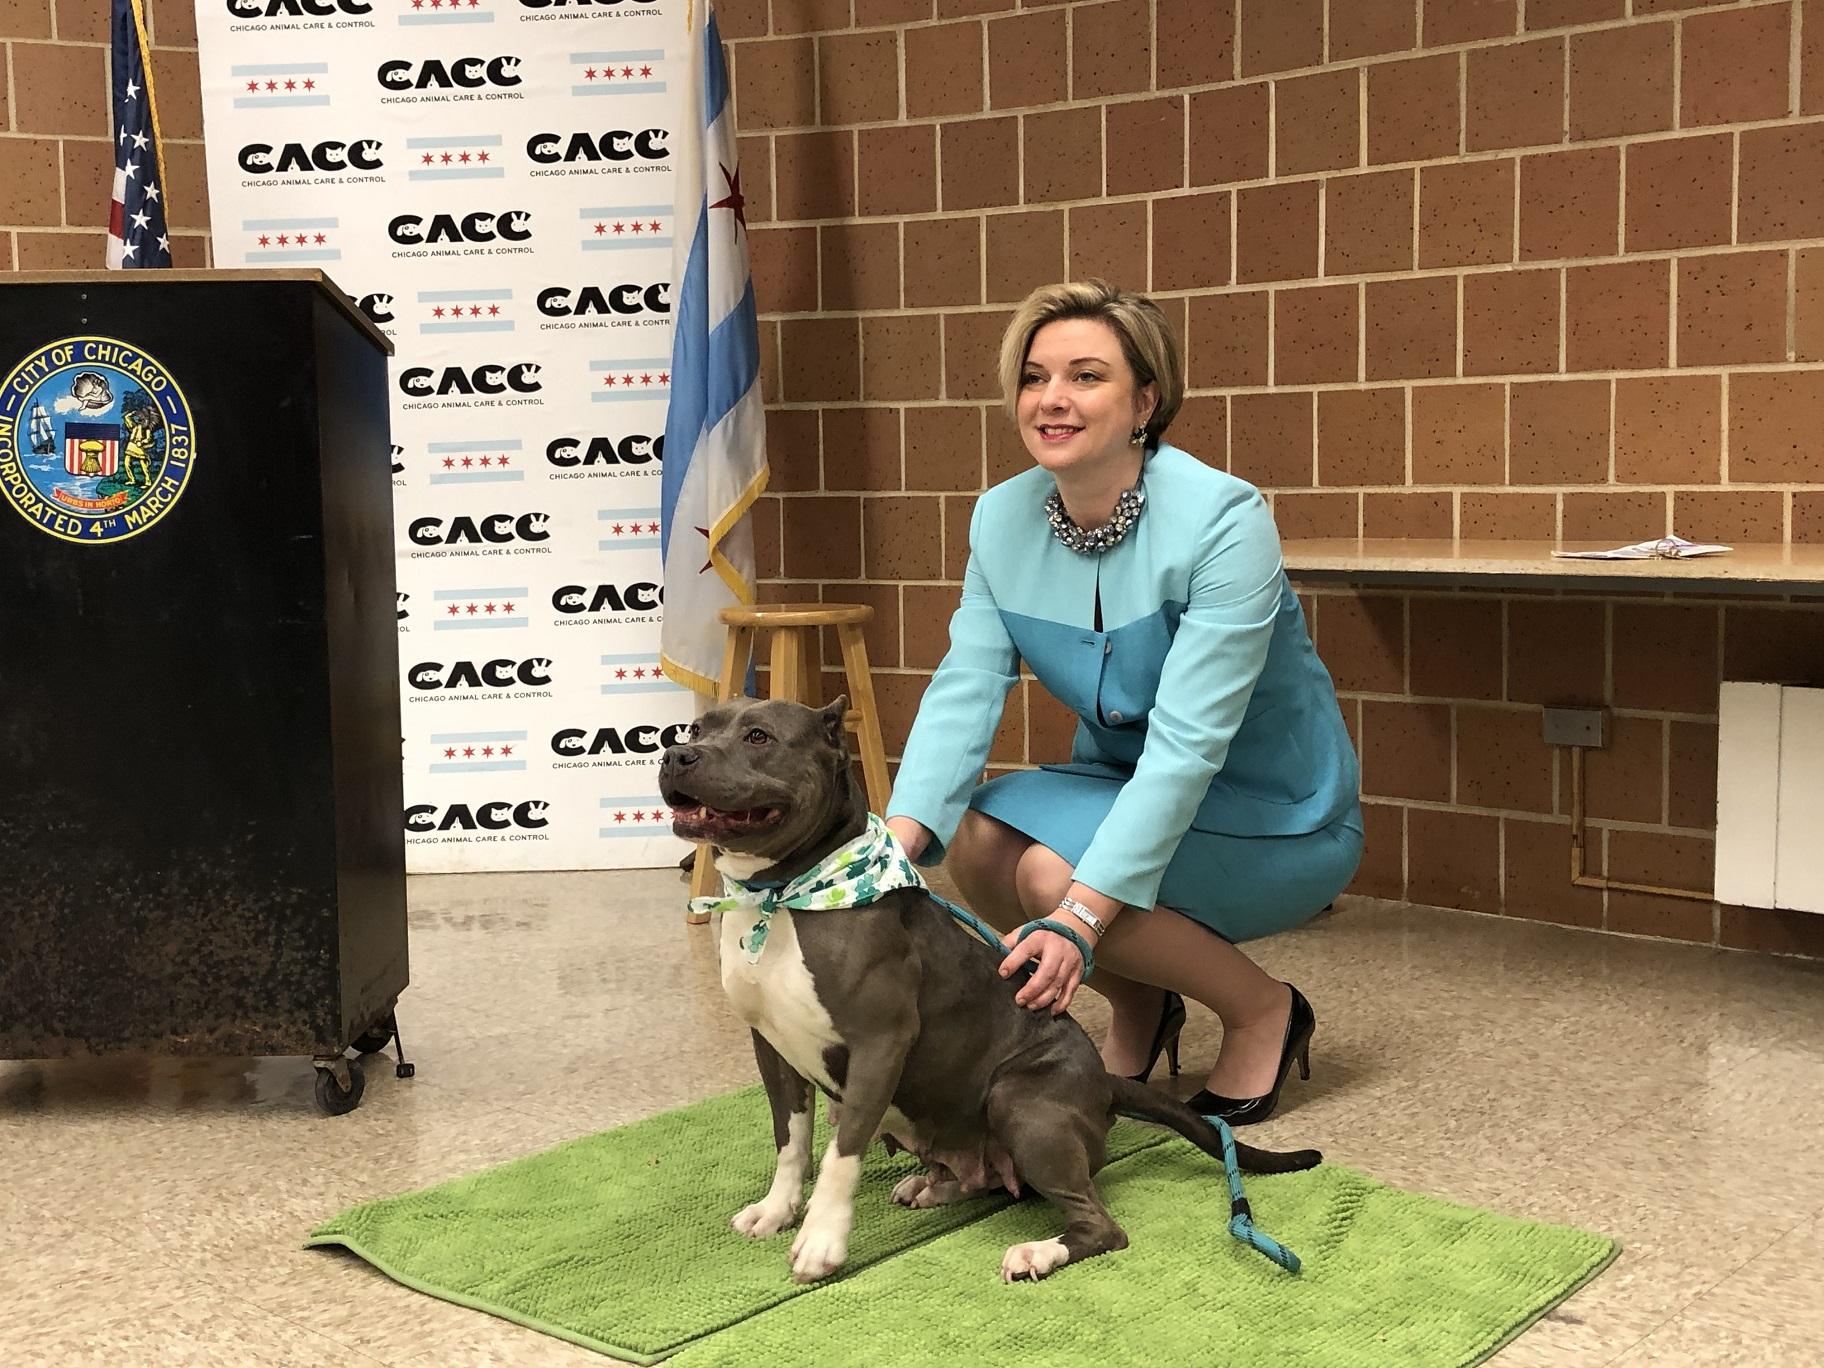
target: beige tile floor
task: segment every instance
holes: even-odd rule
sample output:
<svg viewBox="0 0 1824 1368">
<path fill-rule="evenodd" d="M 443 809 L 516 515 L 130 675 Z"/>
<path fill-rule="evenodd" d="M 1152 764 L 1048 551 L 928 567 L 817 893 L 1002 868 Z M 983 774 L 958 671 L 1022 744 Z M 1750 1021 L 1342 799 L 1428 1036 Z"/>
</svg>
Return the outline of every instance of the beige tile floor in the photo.
<svg viewBox="0 0 1824 1368">
<path fill-rule="evenodd" d="M 708 931 L 683 925 L 676 876 L 658 872 L 418 879 L 412 885 L 413 979 L 400 1014 L 417 1079 L 403 1083 L 375 1063 L 362 1107 L 334 1120 L 317 1113 L 304 1060 L 115 1060 L 0 1064 L 0 1365 L 601 1365 L 600 1356 L 400 1288 L 348 1257 L 298 1247 L 309 1225 L 353 1202 L 424 1185 L 751 1081 L 749 1048 L 721 1000 Z M 1267 1143 L 1320 1145 L 1330 1156 L 1414 1189 L 1613 1233 L 1627 1250 L 1607 1272 L 1496 1358 L 1501 1368 L 1569 1368 L 1573 1365 L 1821 1365 L 1824 1353 L 1824 966 L 1347 898 L 1312 926 L 1258 947 L 1263 962 L 1307 991 L 1320 1017 L 1310 1085 L 1290 1084 L 1289 1107 L 1255 1134 Z M 1187 1068 L 1207 1065 L 1218 1041 L 1214 1021 L 1199 1012 L 1186 1033 Z M 1093 993 L 1081 1015 L 1093 1033 L 1106 1019 Z"/>
</svg>

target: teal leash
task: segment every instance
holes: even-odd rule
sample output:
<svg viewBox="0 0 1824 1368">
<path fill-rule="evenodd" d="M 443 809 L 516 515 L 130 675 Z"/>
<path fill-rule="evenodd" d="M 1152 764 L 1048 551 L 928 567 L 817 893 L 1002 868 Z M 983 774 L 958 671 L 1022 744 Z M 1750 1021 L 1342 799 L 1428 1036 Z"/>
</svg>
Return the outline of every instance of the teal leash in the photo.
<svg viewBox="0 0 1824 1368">
<path fill-rule="evenodd" d="M 1205 1114 L 1205 1118 L 1216 1128 L 1222 1139 L 1223 1159 L 1231 1196 L 1231 1216 L 1228 1229 L 1234 1237 L 1258 1251 L 1289 1272 L 1297 1274 L 1303 1265 L 1297 1255 L 1254 1226 L 1251 1207 L 1243 1191 L 1240 1169 L 1235 1150 L 1235 1139 L 1232 1128 L 1219 1116 Z"/>
<path fill-rule="evenodd" d="M 1081 953 L 1084 966 L 1082 980 L 1087 981 L 1094 971 L 1094 953 L 1088 942 L 1075 930 L 1050 918 L 1031 920 L 1024 924 L 1017 933 L 1015 945 L 1039 930 L 1051 931 L 1071 941 Z M 947 909 L 956 920 L 972 931 L 992 948 L 1002 948 L 1002 935 L 970 911 L 939 896 L 927 888 L 926 893 Z M 1021 969 L 1029 973 L 1036 966 L 1029 960 Z M 1002 949 L 1003 956 L 1011 951 Z"/>
<path fill-rule="evenodd" d="M 1254 1225 L 1251 1206 L 1244 1192 L 1232 1128 L 1220 1116 L 1206 1115 L 1205 1119 L 1218 1131 L 1222 1142 L 1223 1160 L 1231 1197 L 1231 1215 L 1228 1229 L 1232 1236 L 1261 1253 L 1277 1265 L 1296 1275 L 1303 1267 L 1298 1256 Z M 1048 930 L 1065 937 L 1077 946 L 1084 959 L 1083 979 L 1087 980 L 1093 971 L 1094 960 L 1092 948 L 1075 930 L 1050 918 L 1030 920 L 1020 928 L 1015 944 L 1039 930 Z M 969 910 L 931 893 L 932 897 L 947 909 L 953 917 L 992 947 L 1001 947 L 1000 934 Z M 1022 968 L 1029 973 L 1034 966 L 1029 962 Z"/>
</svg>

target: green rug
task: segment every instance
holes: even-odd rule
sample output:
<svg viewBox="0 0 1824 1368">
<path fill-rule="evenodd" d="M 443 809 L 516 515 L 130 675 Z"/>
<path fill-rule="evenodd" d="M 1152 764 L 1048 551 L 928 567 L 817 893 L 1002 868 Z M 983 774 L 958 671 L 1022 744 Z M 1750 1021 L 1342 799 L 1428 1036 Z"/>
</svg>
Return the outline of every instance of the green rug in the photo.
<svg viewBox="0 0 1824 1368">
<path fill-rule="evenodd" d="M 750 1242 L 728 1228 L 729 1215 L 765 1192 L 774 1158 L 764 1094 L 756 1087 L 687 1107 L 431 1188 L 354 1207 L 312 1232 L 309 1245 L 343 1245 L 410 1287 L 642 1364 L 674 1355 L 679 1368 L 774 1365 L 812 1354 L 820 1365 L 923 1368 L 936 1361 L 1094 1368 L 1144 1355 L 1159 1362 L 1321 1368 L 1476 1364 L 1601 1270 L 1617 1253 L 1613 1241 L 1581 1231 L 1520 1221 L 1388 1187 L 1341 1166 L 1247 1181 L 1257 1223 L 1304 1259 L 1304 1273 L 1292 1277 L 1229 1237 L 1221 1166 L 1170 1134 L 1123 1121 L 1111 1136 L 1111 1162 L 1098 1180 L 1107 1204 L 1133 1240 L 1128 1250 L 1064 1269 L 1041 1284 L 1002 1285 L 997 1270 L 1007 1244 L 1057 1235 L 1061 1223 L 1049 1203 L 989 1198 L 919 1213 L 890 1205 L 887 1192 L 914 1164 L 874 1147 L 863 1170 L 849 1260 L 839 1277 L 807 1289 L 791 1283 L 785 1259 L 792 1233 Z"/>
</svg>

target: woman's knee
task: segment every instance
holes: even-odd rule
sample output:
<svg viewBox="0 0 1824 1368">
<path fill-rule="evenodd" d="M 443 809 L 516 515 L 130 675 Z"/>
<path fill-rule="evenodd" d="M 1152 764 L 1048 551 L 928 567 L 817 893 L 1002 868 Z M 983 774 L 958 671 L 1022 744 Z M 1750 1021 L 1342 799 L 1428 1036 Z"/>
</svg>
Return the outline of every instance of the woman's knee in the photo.
<svg viewBox="0 0 1824 1368">
<path fill-rule="evenodd" d="M 1070 886 L 1074 872 L 1073 866 L 1049 847 L 1034 842 L 1029 844 L 1020 857 L 1015 874 L 1015 886 L 1021 906 L 1035 916 L 1045 915 L 1054 908 Z"/>
<path fill-rule="evenodd" d="M 964 815 L 946 851 L 945 865 L 961 891 L 987 916 L 989 908 L 1016 900 L 1016 876 L 1023 852 L 1032 844 L 1029 838 L 1000 822 L 970 809 Z"/>
</svg>

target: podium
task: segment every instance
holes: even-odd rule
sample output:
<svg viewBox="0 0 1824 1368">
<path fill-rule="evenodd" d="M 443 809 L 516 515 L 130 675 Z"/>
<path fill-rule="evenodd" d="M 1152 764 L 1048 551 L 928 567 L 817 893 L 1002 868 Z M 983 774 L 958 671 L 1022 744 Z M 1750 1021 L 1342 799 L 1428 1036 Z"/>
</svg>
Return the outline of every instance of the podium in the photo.
<svg viewBox="0 0 1824 1368">
<path fill-rule="evenodd" d="M 397 1034 L 393 1012 L 408 975 L 386 340 L 319 271 L 146 271 L 11 274 L 0 278 L 0 860 L 0 1059 L 120 1052 L 312 1056 L 320 1104 L 336 1113 L 358 1104 L 363 1079 L 345 1048 L 380 1049 Z"/>
</svg>

